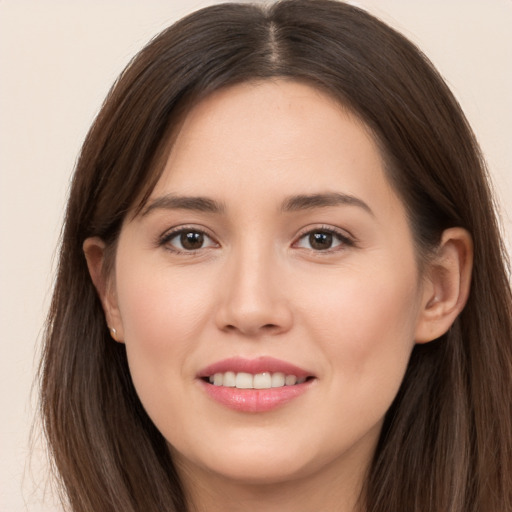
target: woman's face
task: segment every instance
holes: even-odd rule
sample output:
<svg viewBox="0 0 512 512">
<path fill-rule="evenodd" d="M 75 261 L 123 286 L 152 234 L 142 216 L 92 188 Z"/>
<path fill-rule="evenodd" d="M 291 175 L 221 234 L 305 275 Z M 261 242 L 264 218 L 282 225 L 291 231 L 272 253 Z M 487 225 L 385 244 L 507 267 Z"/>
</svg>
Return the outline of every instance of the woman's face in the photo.
<svg viewBox="0 0 512 512">
<path fill-rule="evenodd" d="M 400 386 L 421 320 L 425 299 L 404 207 L 386 177 L 378 148 L 364 125 L 330 98 L 307 85 L 282 80 L 239 85 L 217 92 L 197 105 L 186 118 L 161 177 L 141 215 L 124 223 L 119 240 L 111 298 L 110 320 L 125 343 L 133 381 L 144 408 L 168 442 L 178 467 L 236 481 L 270 483 L 359 468 L 363 471 L 373 453 L 383 419 Z"/>
</svg>

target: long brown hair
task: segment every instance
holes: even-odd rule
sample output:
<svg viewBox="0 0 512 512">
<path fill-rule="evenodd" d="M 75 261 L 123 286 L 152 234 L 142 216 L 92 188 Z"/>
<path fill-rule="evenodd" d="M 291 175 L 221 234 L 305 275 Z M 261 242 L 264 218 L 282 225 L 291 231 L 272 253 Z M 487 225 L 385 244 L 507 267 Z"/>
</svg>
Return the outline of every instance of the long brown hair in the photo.
<svg viewBox="0 0 512 512">
<path fill-rule="evenodd" d="M 99 236 L 105 241 L 112 260 L 122 223 L 128 213 L 142 207 L 158 178 L 173 135 L 190 106 L 213 91 L 235 83 L 281 77 L 308 82 L 332 95 L 369 125 L 380 147 L 390 179 L 406 205 L 419 255 L 427 254 L 438 243 L 443 229 L 460 225 L 472 234 L 475 249 L 472 288 L 466 307 L 447 334 L 437 340 L 414 349 L 401 389 L 386 417 L 379 443 L 362 492 L 363 508 L 369 512 L 502 512 L 512 510 L 512 307 L 506 262 L 481 153 L 461 109 L 436 70 L 415 46 L 397 32 L 362 10 L 333 0 L 285 0 L 266 7 L 243 4 L 226 4 L 209 7 L 186 17 L 157 36 L 132 61 L 112 88 L 84 143 L 75 172 L 67 210 L 54 295 L 48 319 L 41 371 L 41 408 L 46 434 L 65 495 L 74 512 L 139 512 L 184 511 L 187 507 L 166 443 L 145 412 L 131 382 L 124 346 L 111 341 L 100 302 L 88 273 L 81 245 L 88 236 Z"/>
</svg>

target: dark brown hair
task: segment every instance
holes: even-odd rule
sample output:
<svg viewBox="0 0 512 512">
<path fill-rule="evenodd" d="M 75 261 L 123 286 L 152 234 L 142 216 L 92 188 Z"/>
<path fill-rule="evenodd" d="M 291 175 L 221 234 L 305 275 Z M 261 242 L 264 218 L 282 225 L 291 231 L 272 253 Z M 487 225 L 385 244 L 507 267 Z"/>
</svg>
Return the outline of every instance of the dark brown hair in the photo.
<svg viewBox="0 0 512 512">
<path fill-rule="evenodd" d="M 472 234 L 475 249 L 472 288 L 468 303 L 448 333 L 437 340 L 414 349 L 401 389 L 387 415 L 361 498 L 367 512 L 502 512 L 512 510 L 512 385 L 511 298 L 506 263 L 482 157 L 462 110 L 435 69 L 416 47 L 397 32 L 362 10 L 332 0 L 285 0 L 266 7 L 243 4 L 226 4 L 209 7 L 186 17 L 157 36 L 132 61 L 114 85 L 88 135 L 78 161 L 69 198 L 55 289 L 47 326 L 41 373 L 41 405 L 44 427 L 66 498 L 75 512 L 137 512 L 185 511 L 187 506 L 165 441 L 146 414 L 131 383 L 124 346 L 111 341 L 99 300 L 88 273 L 81 245 L 88 236 L 100 236 L 113 254 L 124 217 L 143 205 L 156 181 L 170 146 L 169 141 L 189 107 L 213 91 L 236 83 L 281 77 L 305 82 L 326 91 L 368 124 L 382 152 L 390 179 L 406 205 L 420 256 L 437 245 L 444 229 L 460 225 Z"/>
</svg>

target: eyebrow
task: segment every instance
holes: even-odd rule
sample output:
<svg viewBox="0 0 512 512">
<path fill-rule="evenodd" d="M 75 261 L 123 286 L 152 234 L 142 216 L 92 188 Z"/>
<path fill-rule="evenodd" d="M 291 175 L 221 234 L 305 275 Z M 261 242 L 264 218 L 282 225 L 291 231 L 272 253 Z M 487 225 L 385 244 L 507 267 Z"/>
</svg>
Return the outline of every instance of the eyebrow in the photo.
<svg viewBox="0 0 512 512">
<path fill-rule="evenodd" d="M 298 195 L 290 197 L 283 202 L 282 211 L 286 212 L 290 212 L 336 206 L 345 206 L 343 205 L 360 207 L 374 217 L 374 214 L 370 207 L 363 201 L 355 196 L 332 192 L 334 193 L 325 193 L 306 195 Z"/>
<path fill-rule="evenodd" d="M 337 193 L 319 193 L 321 194 L 298 195 L 292 196 L 286 199 L 282 204 L 281 211 L 286 212 L 292 212 L 336 206 L 355 206 L 361 208 L 373 216 L 374 214 L 370 207 L 362 200 L 352 195 Z M 163 209 L 167 210 L 178 209 L 197 211 L 208 213 L 221 214 L 225 212 L 226 208 L 224 204 L 210 198 L 199 196 L 179 196 L 172 194 L 167 194 L 151 201 L 143 210 L 141 215 L 146 217 L 152 210 Z"/>
<path fill-rule="evenodd" d="M 179 196 L 170 194 L 156 198 L 151 201 L 143 210 L 141 215 L 144 216 L 148 215 L 152 211 L 158 209 L 164 209 L 168 210 L 177 209 L 190 210 L 202 212 L 219 214 L 224 212 L 225 208 L 224 204 L 209 198 L 197 196 Z"/>
</svg>

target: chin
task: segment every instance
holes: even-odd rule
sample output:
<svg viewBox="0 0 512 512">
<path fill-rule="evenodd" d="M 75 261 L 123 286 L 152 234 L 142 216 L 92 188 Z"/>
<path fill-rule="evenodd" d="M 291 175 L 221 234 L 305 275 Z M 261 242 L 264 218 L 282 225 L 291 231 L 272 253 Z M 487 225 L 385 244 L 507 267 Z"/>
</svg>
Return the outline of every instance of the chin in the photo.
<svg viewBox="0 0 512 512">
<path fill-rule="evenodd" d="M 275 457 L 255 458 L 251 460 L 244 460 L 227 467 L 218 468 L 223 470 L 226 477 L 248 484 L 275 484 L 298 479 L 305 476 L 311 469 L 311 465 L 296 459 L 296 454 L 284 457 Z"/>
<path fill-rule="evenodd" d="M 321 446 L 315 446 L 302 441 L 284 450 L 282 443 L 272 449 L 267 445 L 252 444 L 251 450 L 241 448 L 239 451 L 231 449 L 221 456 L 216 455 L 212 458 L 205 458 L 197 462 L 205 470 L 216 479 L 228 481 L 233 485 L 244 486 L 279 486 L 287 483 L 296 485 L 301 482 L 311 482 L 317 480 L 337 478 L 338 474 L 343 474 L 348 467 L 352 468 L 349 474 L 354 472 L 354 463 L 357 459 L 348 447 L 337 446 L 339 451 L 331 449 L 326 450 Z"/>
<path fill-rule="evenodd" d="M 304 450 L 294 446 L 285 451 L 281 442 L 280 448 L 257 443 L 245 444 L 245 446 L 237 448 L 233 446 L 219 450 L 208 449 L 207 453 L 197 454 L 180 453 L 174 448 L 170 448 L 173 459 L 179 469 L 193 472 L 200 468 L 204 471 L 219 478 L 229 480 L 235 483 L 249 485 L 266 485 L 277 484 L 302 478 L 312 471 L 316 465 L 311 457 L 305 456 Z"/>
</svg>

